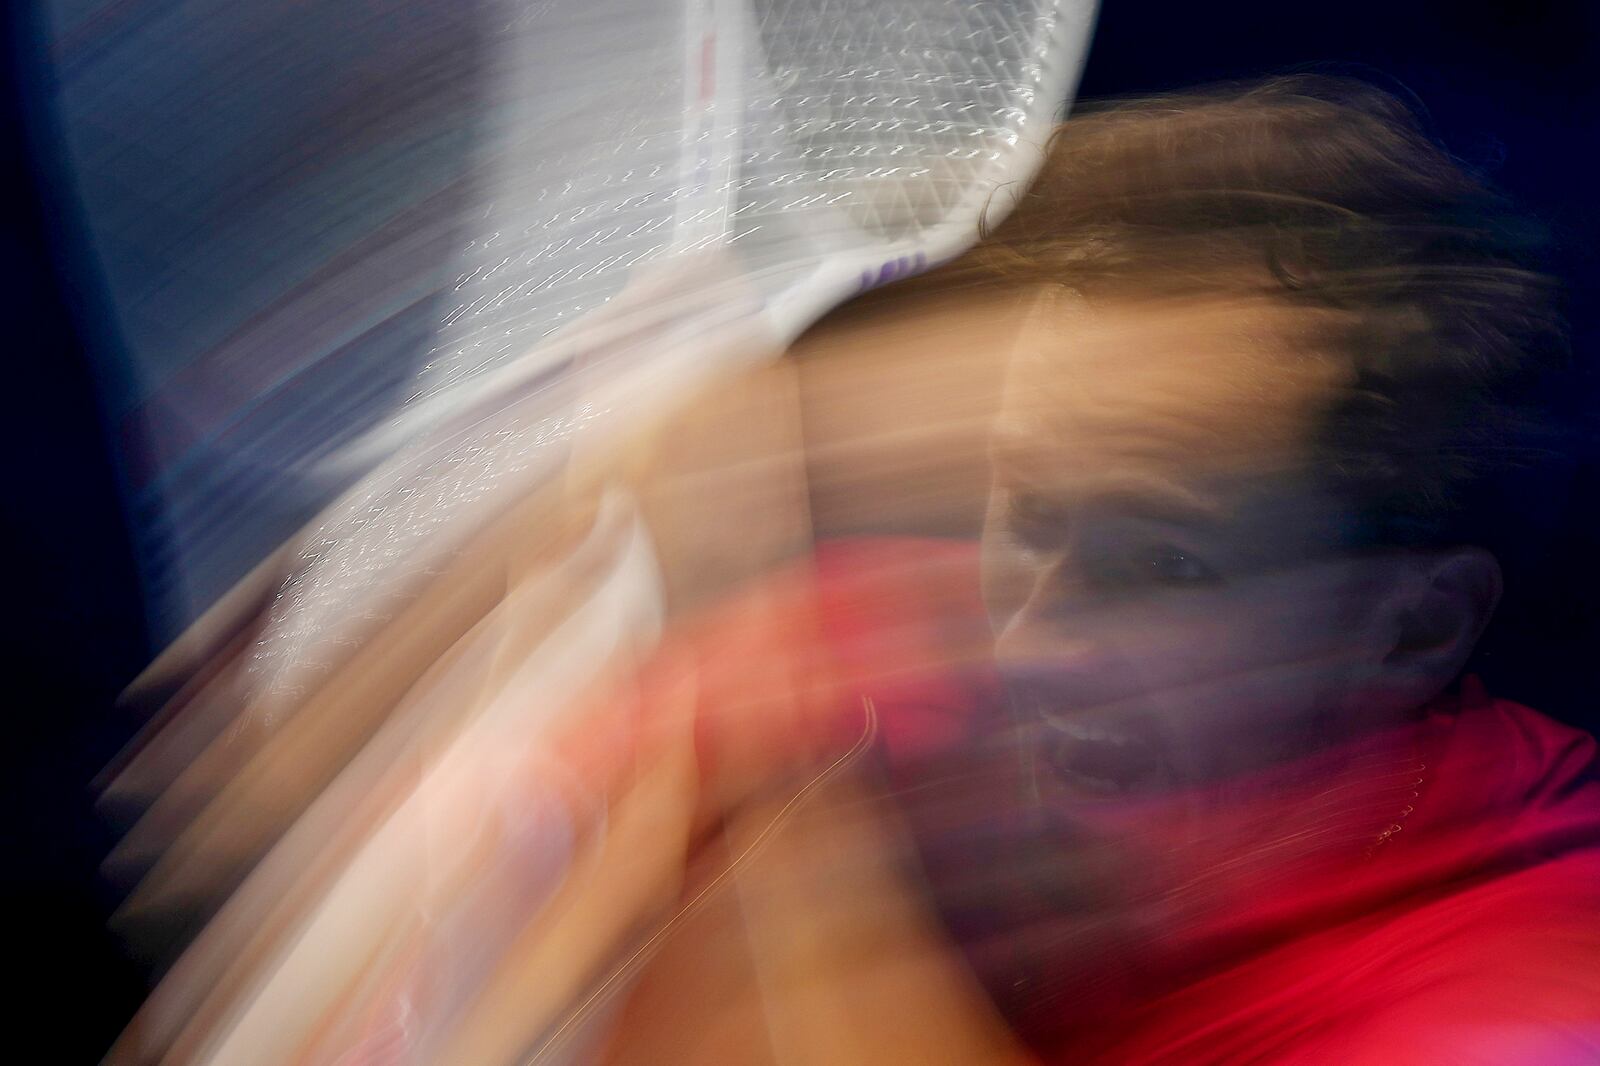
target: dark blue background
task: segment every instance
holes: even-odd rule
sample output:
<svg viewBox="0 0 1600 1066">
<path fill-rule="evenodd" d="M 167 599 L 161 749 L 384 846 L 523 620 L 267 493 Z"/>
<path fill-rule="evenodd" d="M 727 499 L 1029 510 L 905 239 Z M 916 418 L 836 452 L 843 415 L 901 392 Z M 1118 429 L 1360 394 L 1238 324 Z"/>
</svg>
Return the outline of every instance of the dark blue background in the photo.
<svg viewBox="0 0 1600 1066">
<path fill-rule="evenodd" d="M 43 1041 L 33 1061 L 91 1062 L 102 1054 L 141 998 L 147 966 L 126 954 L 104 928 L 116 895 L 97 879 L 97 866 L 113 838 L 92 810 L 87 783 L 130 735 L 132 723 L 112 713 L 110 702 L 151 654 L 118 490 L 117 463 L 94 391 L 90 353 L 115 358 L 116 346 L 71 203 L 58 195 L 60 157 L 46 102 L 42 36 L 25 6 L 12 5 L 5 28 L 6 81 L 0 106 L 0 177 L 7 195 L 0 230 L 5 332 L 0 451 L 9 552 L 0 561 L 4 642 L 15 661 L 0 679 L 8 750 L 5 908 L 0 918 L 23 933 L 24 950 L 9 968 L 40 1006 L 32 1013 L 25 994 L 15 1042 Z M 1421 100 L 1439 137 L 1546 221 L 1558 239 L 1554 265 L 1569 283 L 1574 343 L 1581 364 L 1595 359 L 1600 212 L 1595 203 L 1600 5 L 1584 0 L 1508 0 L 1502 3 L 1240 0 L 1224 4 L 1107 0 L 1083 81 L 1084 97 L 1177 88 L 1201 82 L 1307 68 L 1365 76 Z M 1579 470 L 1556 543 L 1533 573 L 1489 670 L 1506 694 L 1593 726 L 1591 662 L 1599 648 L 1592 598 L 1600 509 L 1593 464 Z M 1563 386 L 1571 414 L 1587 410 L 1596 394 L 1593 374 L 1583 370 Z"/>
</svg>

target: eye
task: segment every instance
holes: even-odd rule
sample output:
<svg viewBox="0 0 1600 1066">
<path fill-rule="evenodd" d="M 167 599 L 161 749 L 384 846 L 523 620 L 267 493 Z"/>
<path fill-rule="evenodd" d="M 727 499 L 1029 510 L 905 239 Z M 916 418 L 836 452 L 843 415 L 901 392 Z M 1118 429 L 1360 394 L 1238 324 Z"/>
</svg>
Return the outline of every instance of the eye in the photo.
<svg viewBox="0 0 1600 1066">
<path fill-rule="evenodd" d="M 1199 586 L 1215 584 L 1220 580 L 1218 574 L 1210 566 L 1193 554 L 1171 545 L 1157 545 L 1147 552 L 1143 561 L 1149 577 L 1158 583 L 1173 586 Z"/>
</svg>

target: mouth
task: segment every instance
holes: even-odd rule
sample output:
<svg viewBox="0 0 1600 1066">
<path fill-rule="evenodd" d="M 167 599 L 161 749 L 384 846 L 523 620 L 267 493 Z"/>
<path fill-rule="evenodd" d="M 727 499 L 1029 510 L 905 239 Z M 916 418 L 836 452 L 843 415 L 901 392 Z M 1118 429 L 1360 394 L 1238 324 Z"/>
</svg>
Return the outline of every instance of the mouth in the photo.
<svg viewBox="0 0 1600 1066">
<path fill-rule="evenodd" d="M 1129 716 L 1040 712 L 1045 727 L 1041 734 L 1039 754 L 1041 774 L 1081 795 L 1106 798 L 1155 792 L 1171 786 L 1175 777 L 1161 740 L 1150 726 Z"/>
</svg>

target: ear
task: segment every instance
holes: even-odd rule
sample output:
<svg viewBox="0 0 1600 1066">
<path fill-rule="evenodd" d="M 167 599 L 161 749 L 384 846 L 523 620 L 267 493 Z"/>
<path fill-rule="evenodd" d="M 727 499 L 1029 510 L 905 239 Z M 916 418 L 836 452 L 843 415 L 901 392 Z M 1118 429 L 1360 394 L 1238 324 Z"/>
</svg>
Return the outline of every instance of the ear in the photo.
<svg viewBox="0 0 1600 1066">
<path fill-rule="evenodd" d="M 1495 556 L 1478 547 L 1459 547 L 1414 553 L 1405 564 L 1408 571 L 1387 608 L 1391 646 L 1380 667 L 1385 677 L 1385 689 L 1414 708 L 1433 698 L 1462 671 L 1501 598 L 1502 573 Z"/>
</svg>

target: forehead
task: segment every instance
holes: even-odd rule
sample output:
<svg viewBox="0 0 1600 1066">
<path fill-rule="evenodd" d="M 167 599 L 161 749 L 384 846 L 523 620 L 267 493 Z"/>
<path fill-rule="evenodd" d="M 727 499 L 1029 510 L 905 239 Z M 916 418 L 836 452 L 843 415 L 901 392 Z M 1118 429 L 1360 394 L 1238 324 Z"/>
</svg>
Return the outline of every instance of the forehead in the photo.
<svg viewBox="0 0 1600 1066">
<path fill-rule="evenodd" d="M 1263 300 L 1212 300 L 1180 302 L 1122 302 L 1088 306 L 1059 300 L 1048 312 L 1034 315 L 1009 363 L 994 443 L 996 461 L 1024 477 L 1061 487 L 1081 479 L 1155 479 L 1187 483 L 1228 481 L 1291 473 L 1304 468 L 1317 416 L 1349 376 L 1342 363 L 1314 344 L 1318 323 L 1310 312 Z"/>
</svg>

